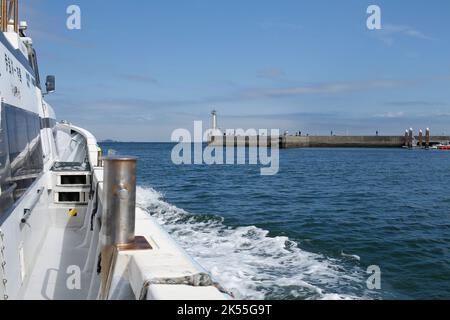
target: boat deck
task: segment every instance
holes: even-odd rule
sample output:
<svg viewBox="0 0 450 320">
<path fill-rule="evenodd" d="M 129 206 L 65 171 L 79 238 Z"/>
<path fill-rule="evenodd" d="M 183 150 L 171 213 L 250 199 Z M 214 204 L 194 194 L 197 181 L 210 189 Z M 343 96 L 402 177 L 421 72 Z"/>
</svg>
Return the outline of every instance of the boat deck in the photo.
<svg viewBox="0 0 450 320">
<path fill-rule="evenodd" d="M 83 266 L 79 265 L 81 261 L 84 261 L 88 253 L 88 248 L 78 248 L 83 239 L 83 234 L 77 230 L 52 227 L 48 232 L 32 273 L 25 282 L 24 299 L 29 300 L 84 300 L 88 295 L 90 281 L 92 273 L 86 273 L 82 271 L 80 279 L 81 288 L 72 290 L 68 289 L 68 283 L 74 285 L 73 279 L 74 271 L 68 268 L 73 266 L 79 270 L 83 270 Z"/>
</svg>

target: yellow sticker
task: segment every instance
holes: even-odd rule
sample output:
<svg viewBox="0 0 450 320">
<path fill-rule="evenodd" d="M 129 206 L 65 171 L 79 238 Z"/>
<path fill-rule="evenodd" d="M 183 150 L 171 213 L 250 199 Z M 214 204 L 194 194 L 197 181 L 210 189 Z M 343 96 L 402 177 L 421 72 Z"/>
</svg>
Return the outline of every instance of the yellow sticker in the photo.
<svg viewBox="0 0 450 320">
<path fill-rule="evenodd" d="M 75 209 L 73 209 L 69 211 L 69 216 L 73 217 L 77 217 L 78 213 L 79 212 Z"/>
</svg>

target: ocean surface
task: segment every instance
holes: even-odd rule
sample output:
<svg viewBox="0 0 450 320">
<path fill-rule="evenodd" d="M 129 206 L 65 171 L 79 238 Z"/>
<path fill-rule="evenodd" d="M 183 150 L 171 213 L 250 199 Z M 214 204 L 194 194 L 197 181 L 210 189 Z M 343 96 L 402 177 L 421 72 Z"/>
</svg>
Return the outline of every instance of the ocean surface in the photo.
<svg viewBox="0 0 450 320">
<path fill-rule="evenodd" d="M 227 289 L 241 299 L 450 299 L 450 152 L 377 149 L 298 149 L 280 150 L 280 173 L 275 176 L 261 176 L 259 166 L 216 165 L 174 165 L 171 160 L 172 144 L 111 143 L 102 145 L 104 152 L 115 150 L 117 154 L 139 156 L 138 177 L 138 205 L 159 221 L 177 241 Z M 369 266 L 378 266 L 381 271 L 381 290 L 370 290 L 367 285 Z"/>
</svg>

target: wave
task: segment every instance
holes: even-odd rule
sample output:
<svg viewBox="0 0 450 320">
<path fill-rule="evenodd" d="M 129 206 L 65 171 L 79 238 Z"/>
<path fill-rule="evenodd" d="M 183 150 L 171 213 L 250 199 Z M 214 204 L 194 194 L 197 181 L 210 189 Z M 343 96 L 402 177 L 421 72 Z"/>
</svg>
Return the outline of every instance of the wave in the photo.
<svg viewBox="0 0 450 320">
<path fill-rule="evenodd" d="M 194 215 L 164 201 L 164 196 L 152 188 L 138 187 L 137 194 L 137 205 L 156 219 L 195 260 L 211 273 L 215 280 L 228 290 L 233 293 L 236 298 L 252 300 L 273 299 L 361 299 L 370 298 L 370 294 L 365 287 L 365 274 L 359 266 L 345 265 L 343 261 L 326 257 L 322 255 L 308 252 L 300 249 L 297 244 L 286 237 L 270 237 L 268 231 L 252 226 L 233 228 L 225 225 L 223 218 L 212 215 Z"/>
</svg>

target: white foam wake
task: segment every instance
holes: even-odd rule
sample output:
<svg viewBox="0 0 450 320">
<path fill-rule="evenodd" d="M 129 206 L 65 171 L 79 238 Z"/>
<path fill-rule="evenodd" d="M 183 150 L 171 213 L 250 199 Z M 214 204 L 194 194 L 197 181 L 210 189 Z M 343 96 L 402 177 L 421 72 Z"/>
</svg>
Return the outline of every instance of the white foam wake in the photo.
<svg viewBox="0 0 450 320">
<path fill-rule="evenodd" d="M 228 227 L 223 223 L 223 219 L 217 217 L 192 215 L 183 210 L 163 201 L 163 195 L 153 189 L 138 187 L 137 198 L 137 205 L 156 218 L 187 252 L 195 258 L 202 266 L 208 270 L 219 283 L 234 294 L 237 299 L 346 299 L 363 298 L 360 294 L 364 280 L 360 269 L 356 267 L 350 270 L 342 268 L 338 261 L 316 254 L 306 252 L 298 248 L 297 244 L 284 237 L 268 237 L 269 232 L 253 226 L 234 228 Z"/>
</svg>

